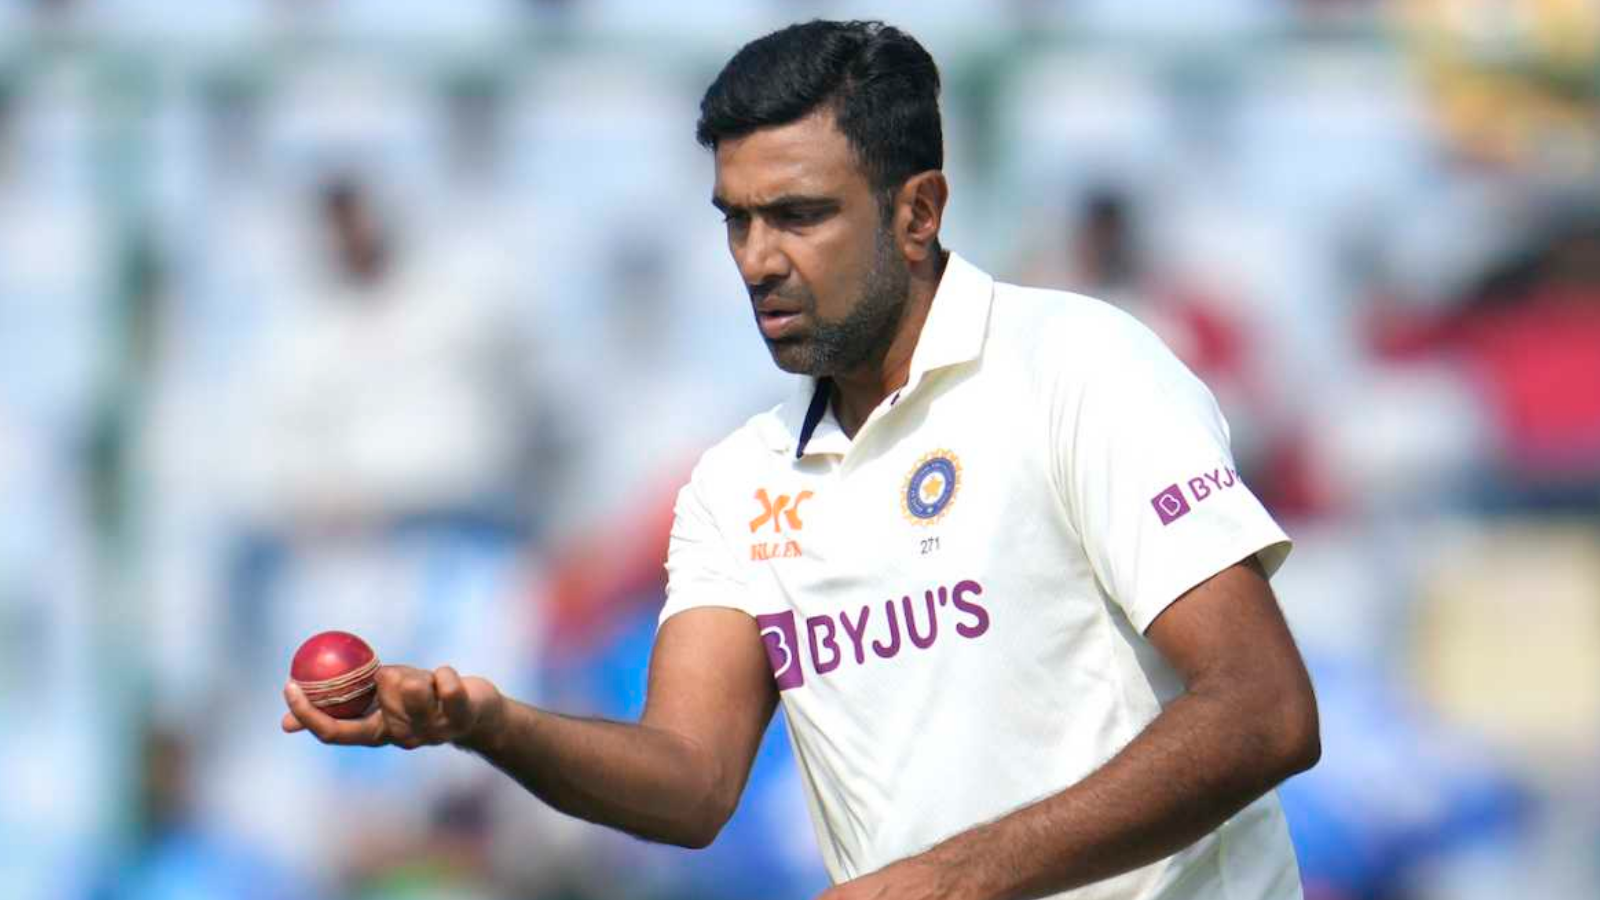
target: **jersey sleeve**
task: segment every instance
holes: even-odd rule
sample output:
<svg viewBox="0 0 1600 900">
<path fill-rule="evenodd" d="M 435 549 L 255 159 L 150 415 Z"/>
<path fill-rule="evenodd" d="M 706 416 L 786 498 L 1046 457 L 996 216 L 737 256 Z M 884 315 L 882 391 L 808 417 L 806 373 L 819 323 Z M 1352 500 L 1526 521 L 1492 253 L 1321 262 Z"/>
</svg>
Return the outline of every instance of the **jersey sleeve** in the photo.
<svg viewBox="0 0 1600 900">
<path fill-rule="evenodd" d="M 1292 546 L 1287 536 L 1240 478 L 1230 450 L 1228 426 L 1210 391 L 1152 334 L 1129 319 L 1114 340 L 1105 341 L 1083 377 L 1057 383 L 1053 416 L 1057 482 L 1070 518 L 1101 585 L 1142 633 L 1181 594 L 1239 561 L 1256 554 L 1270 576 L 1281 564 Z"/>
<path fill-rule="evenodd" d="M 709 498 L 705 467 L 703 462 L 680 491 L 675 505 L 666 563 L 667 577 L 666 601 L 659 617 L 660 624 L 678 612 L 697 607 L 726 607 L 751 613 L 749 590 L 744 570 L 714 516 Z"/>
</svg>

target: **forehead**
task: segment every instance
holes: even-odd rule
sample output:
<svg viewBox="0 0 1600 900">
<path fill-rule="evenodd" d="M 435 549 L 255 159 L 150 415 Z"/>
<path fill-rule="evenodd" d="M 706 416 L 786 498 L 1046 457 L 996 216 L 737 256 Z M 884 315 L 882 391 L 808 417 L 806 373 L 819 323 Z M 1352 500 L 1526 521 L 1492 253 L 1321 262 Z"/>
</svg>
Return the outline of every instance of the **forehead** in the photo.
<svg viewBox="0 0 1600 900">
<path fill-rule="evenodd" d="M 716 197 L 735 205 L 756 205 L 776 197 L 793 195 L 838 196 L 854 189 L 865 189 L 867 185 L 847 138 L 836 128 L 832 111 L 820 110 L 792 123 L 761 129 L 746 136 L 719 142 L 716 152 Z"/>
</svg>

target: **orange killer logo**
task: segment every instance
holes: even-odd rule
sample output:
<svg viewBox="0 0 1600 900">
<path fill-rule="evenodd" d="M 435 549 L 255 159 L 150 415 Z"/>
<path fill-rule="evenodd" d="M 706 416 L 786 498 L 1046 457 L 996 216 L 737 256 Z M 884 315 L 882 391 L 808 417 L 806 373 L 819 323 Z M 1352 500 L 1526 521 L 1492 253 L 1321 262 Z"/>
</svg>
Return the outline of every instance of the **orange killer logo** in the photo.
<svg viewBox="0 0 1600 900">
<path fill-rule="evenodd" d="M 786 532 L 797 532 L 803 529 L 803 522 L 800 516 L 800 506 L 814 494 L 810 491 L 802 491 L 791 500 L 791 495 L 781 494 L 774 499 L 765 488 L 755 491 L 754 499 L 761 505 L 761 513 L 749 522 L 749 529 L 753 534 L 771 522 L 773 533 L 780 535 Z M 801 555 L 801 548 L 797 541 L 792 539 L 781 541 L 758 541 L 751 545 L 751 561 L 763 561 L 771 559 L 797 557 Z"/>
<path fill-rule="evenodd" d="M 787 523 L 789 531 L 799 531 L 804 527 L 799 515 L 799 510 L 802 503 L 814 495 L 811 491 L 801 491 L 791 506 L 789 494 L 781 494 L 773 501 L 765 488 L 756 490 L 755 498 L 762 506 L 762 513 L 749 523 L 749 528 L 752 533 L 770 521 L 775 533 L 782 533 L 782 524 Z"/>
</svg>

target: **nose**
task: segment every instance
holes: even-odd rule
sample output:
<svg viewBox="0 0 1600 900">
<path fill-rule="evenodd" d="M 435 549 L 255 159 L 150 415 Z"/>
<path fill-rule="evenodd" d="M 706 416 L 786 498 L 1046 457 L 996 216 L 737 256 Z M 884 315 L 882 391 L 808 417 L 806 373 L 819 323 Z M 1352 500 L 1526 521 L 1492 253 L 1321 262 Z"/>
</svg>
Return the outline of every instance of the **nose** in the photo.
<svg viewBox="0 0 1600 900">
<path fill-rule="evenodd" d="M 788 278 L 790 263 L 781 246 L 779 232 L 764 223 L 760 217 L 755 217 L 742 232 L 730 240 L 730 247 L 743 279 L 753 292 L 760 288 L 773 286 Z"/>
</svg>

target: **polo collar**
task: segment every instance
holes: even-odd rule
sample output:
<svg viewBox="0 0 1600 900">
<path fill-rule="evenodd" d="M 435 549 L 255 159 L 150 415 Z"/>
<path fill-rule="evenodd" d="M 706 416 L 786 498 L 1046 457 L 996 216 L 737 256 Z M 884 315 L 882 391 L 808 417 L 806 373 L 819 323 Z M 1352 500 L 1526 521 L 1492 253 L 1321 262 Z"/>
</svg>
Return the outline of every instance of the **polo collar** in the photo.
<svg viewBox="0 0 1600 900">
<path fill-rule="evenodd" d="M 994 292 L 994 278 L 957 254 L 951 251 L 913 353 L 907 384 L 895 395 L 902 398 L 916 390 L 926 375 L 939 369 L 976 360 L 981 356 Z M 771 450 L 799 458 L 808 455 L 845 453 L 851 444 L 831 411 L 832 385 L 830 379 L 801 378 L 794 392 L 760 430 Z"/>
<path fill-rule="evenodd" d="M 994 278 L 955 253 L 951 251 L 927 317 L 914 350 L 907 385 L 900 393 L 907 394 L 916 387 L 924 375 L 938 369 L 975 360 L 981 356 L 994 292 Z"/>
</svg>

